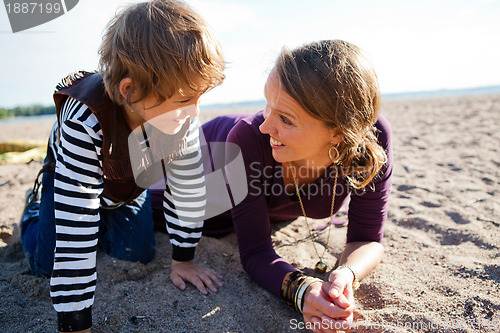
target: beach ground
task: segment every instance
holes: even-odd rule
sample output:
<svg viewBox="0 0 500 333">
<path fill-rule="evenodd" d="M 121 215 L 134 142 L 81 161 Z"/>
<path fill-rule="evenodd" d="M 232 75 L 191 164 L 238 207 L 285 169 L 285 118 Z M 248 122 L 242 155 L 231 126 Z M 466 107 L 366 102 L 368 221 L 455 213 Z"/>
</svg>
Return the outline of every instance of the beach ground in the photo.
<svg viewBox="0 0 500 333">
<path fill-rule="evenodd" d="M 382 263 L 365 279 L 356 294 L 355 332 L 500 332 L 500 320 L 500 95 L 479 95 L 447 98 L 383 101 L 382 112 L 392 124 L 395 161 L 393 184 L 388 217 L 385 227 L 385 256 Z M 283 302 L 254 283 L 242 269 L 234 234 L 219 239 L 203 238 L 197 250 L 196 261 L 217 271 L 224 276 L 224 285 L 219 292 L 203 296 L 192 286 L 181 292 L 169 280 L 171 249 L 167 234 L 157 233 L 157 253 L 154 261 L 146 265 L 117 260 L 98 252 L 97 264 L 98 280 L 93 309 L 93 332 L 287 332 L 303 331 L 301 317 L 286 306 Z M 18 224 L 24 205 L 24 198 L 42 164 L 39 160 L 24 164 L 0 164 L 0 332 L 54 332 L 56 328 L 56 314 L 52 307 L 49 295 L 49 279 L 31 276 L 18 237 Z M 312 244 L 308 239 L 303 217 L 291 222 L 273 226 L 273 237 L 278 253 L 300 269 L 310 272 L 317 259 Z M 11 140 L 45 140 L 52 125 L 50 121 L 0 124 L 0 142 Z M 347 227 L 342 225 L 333 229 L 328 261 L 333 266 L 343 248 Z M 204 112 L 201 121 L 205 121 L 223 112 Z M 313 225 L 324 225 L 326 220 L 315 220 Z M 343 210 L 335 219 L 347 219 Z"/>
</svg>

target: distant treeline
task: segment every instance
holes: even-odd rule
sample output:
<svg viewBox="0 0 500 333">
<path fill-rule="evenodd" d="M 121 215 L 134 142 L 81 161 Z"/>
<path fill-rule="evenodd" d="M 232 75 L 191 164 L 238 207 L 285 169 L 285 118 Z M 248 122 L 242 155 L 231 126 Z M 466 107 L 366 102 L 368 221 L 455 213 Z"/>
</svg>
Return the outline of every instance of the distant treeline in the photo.
<svg viewBox="0 0 500 333">
<path fill-rule="evenodd" d="M 0 119 L 6 118 L 26 116 L 37 116 L 41 115 L 54 114 L 56 113 L 55 106 L 32 105 L 33 106 L 17 107 L 9 109 L 0 108 Z"/>
<path fill-rule="evenodd" d="M 500 93 L 500 85 L 490 86 L 457 89 L 446 89 L 431 91 L 410 92 L 382 94 L 382 100 L 403 99 L 413 99 L 439 97 L 459 96 L 489 94 L 495 94 Z M 37 104 L 36 105 L 21 107 L 17 107 L 9 109 L 0 108 L 0 119 L 6 118 L 28 116 L 34 116 L 52 114 L 56 113 L 54 106 L 44 106 Z M 204 111 L 239 108 L 245 108 L 257 110 L 260 110 L 264 108 L 266 104 L 266 100 L 260 100 L 256 101 L 248 101 L 202 105 L 200 110 Z"/>
</svg>

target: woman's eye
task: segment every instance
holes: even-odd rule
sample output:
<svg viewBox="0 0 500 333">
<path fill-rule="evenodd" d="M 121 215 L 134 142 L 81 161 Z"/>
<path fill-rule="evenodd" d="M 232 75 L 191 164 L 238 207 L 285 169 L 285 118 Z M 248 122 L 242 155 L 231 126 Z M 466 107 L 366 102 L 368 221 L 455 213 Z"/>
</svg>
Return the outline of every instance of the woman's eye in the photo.
<svg viewBox="0 0 500 333">
<path fill-rule="evenodd" d="M 284 116 L 280 116 L 283 123 L 287 125 L 292 125 L 294 124 L 290 121 Z"/>
</svg>

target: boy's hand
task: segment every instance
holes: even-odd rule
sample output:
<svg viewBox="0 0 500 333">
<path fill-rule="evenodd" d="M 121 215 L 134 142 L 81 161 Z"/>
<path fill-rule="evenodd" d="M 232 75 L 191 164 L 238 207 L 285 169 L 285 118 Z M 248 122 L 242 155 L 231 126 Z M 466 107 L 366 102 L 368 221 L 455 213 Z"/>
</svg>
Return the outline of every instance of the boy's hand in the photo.
<svg viewBox="0 0 500 333">
<path fill-rule="evenodd" d="M 217 292 L 218 291 L 215 285 L 221 287 L 222 285 L 221 279 L 223 279 L 221 275 L 210 269 L 199 266 L 192 261 L 183 262 L 172 260 L 172 267 L 170 275 L 170 278 L 175 286 L 184 291 L 186 287 L 185 281 L 192 283 L 204 295 L 208 294 L 206 287 L 213 292 Z"/>
</svg>

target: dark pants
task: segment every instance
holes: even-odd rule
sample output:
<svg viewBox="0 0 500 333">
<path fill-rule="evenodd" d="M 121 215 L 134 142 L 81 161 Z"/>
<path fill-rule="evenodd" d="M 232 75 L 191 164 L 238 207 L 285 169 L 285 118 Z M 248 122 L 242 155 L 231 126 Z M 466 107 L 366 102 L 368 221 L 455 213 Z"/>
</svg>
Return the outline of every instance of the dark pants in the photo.
<svg viewBox="0 0 500 333">
<path fill-rule="evenodd" d="M 148 189 L 131 203 L 115 209 L 100 209 L 99 241 L 99 247 L 108 254 L 119 259 L 146 263 L 152 260 L 154 256 L 155 241 L 154 237 L 152 211 L 150 196 Z M 26 207 L 21 222 L 21 241 L 32 273 L 41 276 L 50 276 L 53 268 L 55 243 L 56 241 L 54 199 L 54 171 L 46 170 L 43 174 L 42 183 L 41 202 L 33 202 Z M 49 155 L 46 160 L 51 158 Z"/>
</svg>

